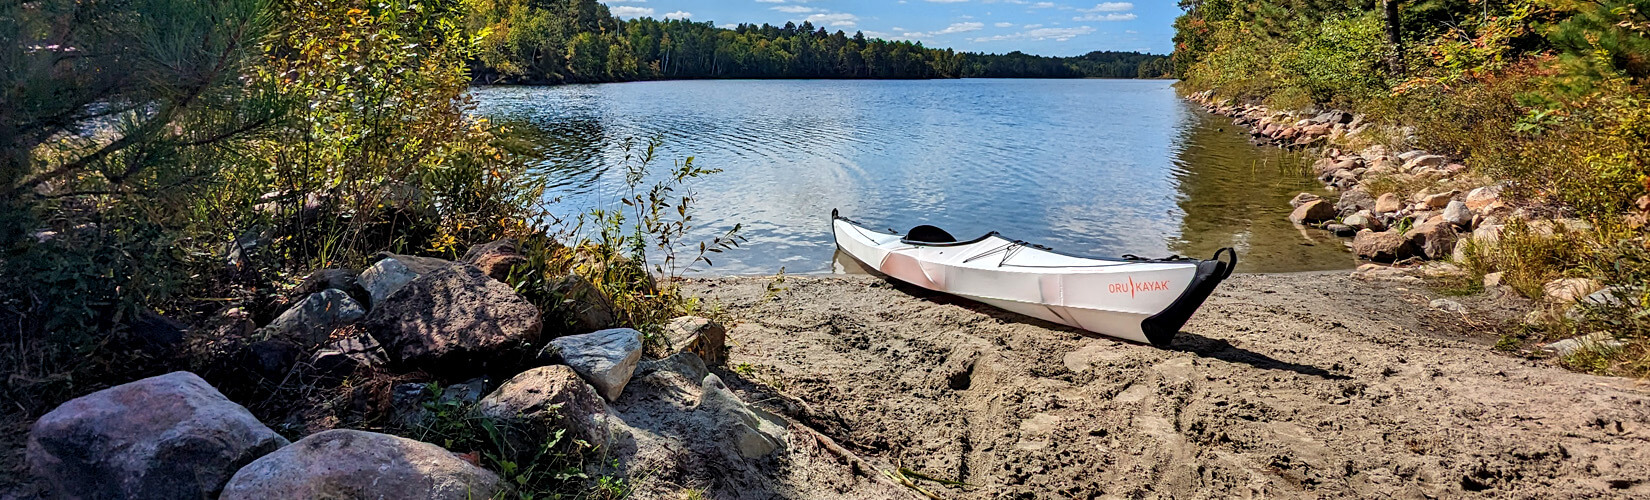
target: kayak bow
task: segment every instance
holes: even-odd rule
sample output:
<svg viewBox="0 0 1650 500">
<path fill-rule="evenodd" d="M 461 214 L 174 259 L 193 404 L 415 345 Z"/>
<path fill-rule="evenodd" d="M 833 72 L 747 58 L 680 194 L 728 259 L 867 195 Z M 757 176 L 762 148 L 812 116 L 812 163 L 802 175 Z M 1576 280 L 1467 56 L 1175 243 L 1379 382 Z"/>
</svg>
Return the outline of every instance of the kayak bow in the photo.
<svg viewBox="0 0 1650 500">
<path fill-rule="evenodd" d="M 833 234 L 838 248 L 871 270 L 923 288 L 956 295 L 1028 316 L 1128 340 L 1166 346 L 1213 291 L 1234 270 L 1238 256 L 1232 248 L 1221 248 L 1210 261 L 1173 257 L 1166 259 L 1102 259 L 1067 255 L 992 232 L 973 240 L 959 241 L 937 226 L 918 226 L 903 236 L 871 230 L 832 211 Z"/>
</svg>

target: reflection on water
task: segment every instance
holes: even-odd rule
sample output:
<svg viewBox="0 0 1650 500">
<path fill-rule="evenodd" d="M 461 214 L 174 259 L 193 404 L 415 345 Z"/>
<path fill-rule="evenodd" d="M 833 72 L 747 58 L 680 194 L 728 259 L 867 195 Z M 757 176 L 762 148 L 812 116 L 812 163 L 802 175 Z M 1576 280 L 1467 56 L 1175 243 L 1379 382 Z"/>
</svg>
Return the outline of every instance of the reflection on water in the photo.
<svg viewBox="0 0 1650 500">
<path fill-rule="evenodd" d="M 697 196 L 699 237 L 706 239 L 739 222 L 746 226 L 747 244 L 718 258 L 714 273 L 830 272 L 835 268 L 828 216 L 833 207 L 861 221 L 894 229 L 932 223 L 967 238 L 993 230 L 1072 253 L 1108 256 L 1185 254 L 1205 258 L 1221 245 L 1239 247 L 1244 271 L 1283 271 L 1350 267 L 1351 259 L 1334 239 L 1314 244 L 1285 220 L 1291 195 L 1315 187 L 1298 157 L 1247 144 L 1243 132 L 1177 98 L 1168 82 L 1115 80 L 945 80 L 941 81 L 680 81 L 552 87 L 494 87 L 477 89 L 480 114 L 530 126 L 545 156 L 539 171 L 552 185 L 553 208 L 564 215 L 616 204 L 624 187 L 621 166 L 626 138 L 664 140 L 657 156 L 665 163 L 693 156 L 696 164 L 724 172 L 691 185 Z"/>
</svg>

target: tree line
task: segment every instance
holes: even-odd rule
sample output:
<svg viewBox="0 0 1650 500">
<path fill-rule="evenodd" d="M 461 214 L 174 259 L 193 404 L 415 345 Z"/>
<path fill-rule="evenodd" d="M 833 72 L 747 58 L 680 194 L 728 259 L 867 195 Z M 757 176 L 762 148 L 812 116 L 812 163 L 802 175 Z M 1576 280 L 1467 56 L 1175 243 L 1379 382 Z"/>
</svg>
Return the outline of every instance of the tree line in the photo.
<svg viewBox="0 0 1650 500">
<path fill-rule="evenodd" d="M 1075 57 L 1048 57 L 1020 53 L 984 54 L 925 47 L 921 42 L 886 40 L 866 37 L 862 32 L 829 31 L 805 21 L 799 25 L 740 24 L 731 29 L 717 27 L 711 22 L 645 18 L 622 20 L 611 15 L 607 7 L 593 0 L 483 0 L 470 20 L 474 28 L 484 35 L 472 69 L 478 81 L 489 83 L 587 83 L 662 79 L 773 78 L 910 79 L 980 77 L 1021 78 L 1159 78 L 1168 76 L 1172 65 L 1165 56 L 1131 52 L 1098 51 Z"/>
</svg>

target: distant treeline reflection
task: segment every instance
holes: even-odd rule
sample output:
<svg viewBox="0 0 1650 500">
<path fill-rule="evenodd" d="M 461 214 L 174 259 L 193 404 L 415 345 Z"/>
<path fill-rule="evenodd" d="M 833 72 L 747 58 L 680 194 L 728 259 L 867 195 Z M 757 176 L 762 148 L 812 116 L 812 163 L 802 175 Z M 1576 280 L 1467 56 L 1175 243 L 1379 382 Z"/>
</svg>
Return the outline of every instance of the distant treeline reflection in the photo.
<svg viewBox="0 0 1650 500">
<path fill-rule="evenodd" d="M 885 40 L 816 27 L 805 21 L 799 26 L 789 22 L 782 26 L 740 24 L 731 30 L 689 20 L 619 19 L 612 16 L 606 6 L 593 0 L 483 0 L 471 21 L 487 31 L 474 73 L 484 83 L 583 83 L 667 79 L 735 78 L 826 78 L 907 79 L 930 78 L 1163 78 L 1170 73 L 1171 65 L 1166 56 L 1132 52 L 1098 51 L 1075 57 L 1046 57 L 1021 53 L 983 54 L 925 47 L 919 42 Z"/>
</svg>

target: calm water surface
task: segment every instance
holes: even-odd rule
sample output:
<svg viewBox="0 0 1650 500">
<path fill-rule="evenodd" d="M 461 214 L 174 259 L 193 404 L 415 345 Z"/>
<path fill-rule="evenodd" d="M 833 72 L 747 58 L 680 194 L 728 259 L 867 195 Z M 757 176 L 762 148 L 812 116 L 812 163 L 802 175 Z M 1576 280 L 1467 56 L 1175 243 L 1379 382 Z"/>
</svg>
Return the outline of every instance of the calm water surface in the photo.
<svg viewBox="0 0 1650 500">
<path fill-rule="evenodd" d="M 1294 193 L 1319 190 L 1300 156 L 1247 144 L 1245 132 L 1177 97 L 1170 82 L 1121 80 L 966 80 L 920 81 L 680 81 L 546 87 L 477 87 L 480 114 L 527 127 L 545 152 L 538 170 L 551 181 L 555 210 L 566 215 L 614 205 L 624 191 L 623 142 L 661 138 L 659 171 L 690 155 L 699 166 L 724 170 L 690 185 L 697 196 L 698 237 L 705 238 L 742 222 L 748 243 L 717 258 L 712 274 L 746 274 L 830 272 L 835 254 L 827 217 L 832 209 L 870 225 L 903 230 L 918 224 L 937 224 L 963 239 L 994 231 L 1071 253 L 1101 256 L 1178 254 L 1206 258 L 1222 245 L 1239 248 L 1242 272 L 1271 272 L 1349 268 L 1354 262 L 1338 240 L 1294 228 L 1285 218 Z"/>
</svg>

